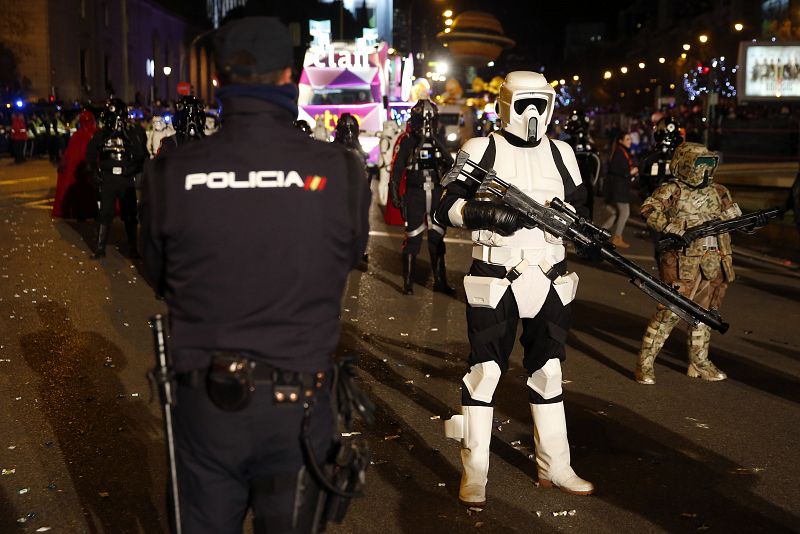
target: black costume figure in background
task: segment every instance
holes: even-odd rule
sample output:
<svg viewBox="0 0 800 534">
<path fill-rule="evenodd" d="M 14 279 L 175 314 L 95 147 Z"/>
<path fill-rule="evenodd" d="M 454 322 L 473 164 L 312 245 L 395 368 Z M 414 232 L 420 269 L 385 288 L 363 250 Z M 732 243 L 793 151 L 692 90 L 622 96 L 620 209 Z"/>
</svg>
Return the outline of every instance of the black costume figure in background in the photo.
<svg viewBox="0 0 800 534">
<path fill-rule="evenodd" d="M 658 187 L 672 178 L 670 164 L 676 148 L 685 141 L 680 133 L 680 126 L 676 119 L 669 117 L 664 117 L 659 120 L 654 127 L 653 135 L 655 144 L 653 151 L 646 155 L 639 166 L 639 173 L 640 195 L 643 200 L 649 198 Z M 654 256 L 657 264 L 660 264 L 660 251 L 657 244 L 662 235 L 660 231 L 648 226 L 646 231 L 654 245 Z"/>
<path fill-rule="evenodd" d="M 344 145 L 354 151 L 363 160 L 365 167 L 369 156 L 363 149 L 359 140 L 359 125 L 356 118 L 352 114 L 345 112 L 338 119 L 335 130 L 335 136 L 332 142 Z"/>
<path fill-rule="evenodd" d="M 389 187 L 390 198 L 394 206 L 402 211 L 405 222 L 406 236 L 402 249 L 403 294 L 412 294 L 416 257 L 420 250 L 424 231 L 427 227 L 428 246 L 434 280 L 433 290 L 451 295 L 456 291 L 447 284 L 445 261 L 444 226 L 435 222 L 432 217 L 438 206 L 442 191 L 440 180 L 453 164 L 453 160 L 442 141 L 437 137 L 438 119 L 436 106 L 430 100 L 420 100 L 411 109 L 406 133 L 398 138 L 396 152 L 392 165 Z M 400 195 L 400 183 L 405 173 L 405 195 Z"/>
<path fill-rule="evenodd" d="M 310 138 L 314 139 L 312 127 L 303 119 L 298 119 L 293 122 L 294 126 L 302 132 L 309 136 Z"/>
<path fill-rule="evenodd" d="M 172 120 L 172 124 L 175 130 L 174 134 L 162 139 L 158 149 L 158 153 L 171 150 L 189 141 L 198 140 L 205 137 L 205 122 L 206 116 L 202 102 L 194 96 L 188 95 L 181 98 L 175 105 L 176 110 Z"/>
<path fill-rule="evenodd" d="M 143 163 L 147 156 L 146 141 L 140 133 L 129 124 L 126 106 L 120 99 L 110 99 L 101 115 L 103 126 L 92 138 L 87 148 L 86 161 L 90 171 L 96 176 L 99 187 L 100 206 L 96 245 L 93 258 L 97 259 L 105 257 L 108 234 L 115 212 L 117 199 L 120 206 L 120 216 L 125 225 L 129 248 L 129 257 L 135 258 L 139 257 L 137 245 L 137 202 L 135 186 L 135 176 L 142 171 Z"/>
<path fill-rule="evenodd" d="M 331 403 L 332 356 L 339 339 L 341 301 L 349 271 L 359 263 L 366 244 L 370 199 L 362 160 L 338 144 L 316 142 L 291 125 L 297 114 L 297 86 L 291 83 L 292 47 L 289 30 L 274 17 L 252 17 L 233 20 L 218 30 L 214 43 L 225 124 L 216 134 L 149 161 L 143 191 L 143 251 L 148 281 L 165 296 L 171 324 L 170 345 L 177 385 L 174 427 L 183 533 L 194 534 L 241 533 L 248 508 L 252 508 L 254 534 L 318 532 L 330 517 L 331 494 L 322 490 L 320 478 L 313 475 L 312 456 L 322 466 L 329 465 L 339 437 Z"/>
<path fill-rule="evenodd" d="M 640 171 L 640 194 L 643 199 L 648 198 L 663 183 L 673 177 L 669 165 L 675 150 L 684 140 L 680 133 L 680 125 L 673 117 L 666 117 L 659 120 L 654 127 L 653 136 L 655 144 L 653 150 L 642 159 L 639 167 Z"/>
<path fill-rule="evenodd" d="M 533 430 L 540 487 L 556 486 L 568 493 L 584 495 L 594 492 L 593 484 L 577 476 L 570 465 L 570 452 L 562 394 L 561 362 L 565 357 L 565 342 L 571 320 L 570 303 L 574 298 L 578 281 L 576 273 L 567 273 L 565 258 L 566 252 L 562 240 L 538 228 L 524 229 L 517 211 L 502 204 L 476 198 L 477 185 L 470 183 L 461 175 L 448 175 L 445 180 L 445 194 L 434 217 L 439 224 L 473 229 L 473 263 L 464 283 L 467 296 L 467 322 L 470 345 L 469 370 L 462 380 L 462 414 L 454 416 L 444 424 L 447 437 L 461 440 L 463 471 L 458 499 L 464 506 L 485 506 L 490 443 L 492 431 L 494 393 L 503 372 L 507 371 L 520 317 L 523 329 L 520 341 L 524 350 L 523 363 L 529 376 L 527 387 L 533 419 Z M 496 106 L 503 128 L 487 137 L 470 139 L 462 148 L 484 170 L 494 169 L 497 175 L 542 204 L 554 198 L 564 199 L 582 183 L 575 155 L 567 143 L 549 140 L 545 134 L 554 109 L 555 93 L 542 74 L 518 70 L 508 74 L 501 86 Z"/>
<path fill-rule="evenodd" d="M 567 141 L 574 151 L 583 182 L 576 191 L 572 201 L 573 205 L 578 213 L 587 220 L 592 220 L 594 211 L 595 187 L 598 182 L 601 166 L 601 162 L 597 150 L 589 133 L 590 120 L 583 112 L 575 110 L 566 121 L 564 130 L 569 136 Z"/>
<path fill-rule="evenodd" d="M 354 152 L 364 164 L 365 177 L 367 170 L 368 155 L 363 149 L 359 140 L 359 124 L 356 118 L 351 114 L 346 112 L 341 114 L 337 122 L 335 130 L 335 136 L 332 142 L 343 145 Z M 365 252 L 362 257 L 363 263 L 368 263 L 369 259 L 368 254 Z"/>
</svg>

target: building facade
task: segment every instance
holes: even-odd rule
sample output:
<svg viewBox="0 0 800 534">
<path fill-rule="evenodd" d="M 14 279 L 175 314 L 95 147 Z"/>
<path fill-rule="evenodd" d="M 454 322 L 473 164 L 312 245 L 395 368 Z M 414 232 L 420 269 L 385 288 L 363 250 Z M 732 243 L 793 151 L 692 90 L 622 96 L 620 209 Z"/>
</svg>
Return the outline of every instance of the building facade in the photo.
<svg viewBox="0 0 800 534">
<path fill-rule="evenodd" d="M 177 82 L 190 80 L 190 38 L 193 31 L 185 20 L 150 0 L 0 0 L 0 44 L 12 55 L 18 89 L 24 98 L 31 101 L 53 99 L 66 102 L 104 99 L 112 95 L 128 102 L 149 103 L 154 100 L 175 98 Z"/>
</svg>

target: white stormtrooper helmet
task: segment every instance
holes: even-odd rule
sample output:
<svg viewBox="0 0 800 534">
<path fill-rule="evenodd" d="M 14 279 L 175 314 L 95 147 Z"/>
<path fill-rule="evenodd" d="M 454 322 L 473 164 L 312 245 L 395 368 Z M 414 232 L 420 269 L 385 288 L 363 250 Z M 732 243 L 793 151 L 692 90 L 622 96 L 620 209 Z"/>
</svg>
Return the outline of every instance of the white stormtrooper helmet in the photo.
<svg viewBox="0 0 800 534">
<path fill-rule="evenodd" d="M 496 111 L 502 122 L 502 128 L 509 133 L 521 139 L 527 143 L 537 143 L 544 137 L 553 113 L 555 97 L 555 92 L 542 74 L 528 71 L 514 71 L 507 75 L 500 88 L 496 104 Z"/>
<path fill-rule="evenodd" d="M 153 130 L 160 132 L 165 130 L 167 128 L 167 124 L 164 118 L 159 115 L 155 115 L 152 119 L 152 124 Z"/>
</svg>

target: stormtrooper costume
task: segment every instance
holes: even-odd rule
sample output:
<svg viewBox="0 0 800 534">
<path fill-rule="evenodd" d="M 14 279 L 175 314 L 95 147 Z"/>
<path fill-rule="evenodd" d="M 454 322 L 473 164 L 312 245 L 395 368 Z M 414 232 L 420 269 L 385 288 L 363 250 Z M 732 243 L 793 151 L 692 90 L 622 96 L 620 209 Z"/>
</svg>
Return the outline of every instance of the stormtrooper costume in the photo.
<svg viewBox="0 0 800 534">
<path fill-rule="evenodd" d="M 150 158 L 153 158 L 158 153 L 162 140 L 167 137 L 171 136 L 175 134 L 175 129 L 165 120 L 164 116 L 158 115 L 153 115 L 151 123 L 151 127 L 147 132 L 147 148 Z"/>
<path fill-rule="evenodd" d="M 400 126 L 393 120 L 388 120 L 383 123 L 383 128 L 379 136 L 380 161 L 379 164 L 379 179 L 377 187 L 377 194 L 373 190 L 373 196 L 377 197 L 380 205 L 385 206 L 388 200 L 389 191 L 388 190 L 391 171 L 391 167 L 394 153 L 395 142 L 402 132 Z"/>
<path fill-rule="evenodd" d="M 485 507 L 493 413 L 493 395 L 503 372 L 507 369 L 516 334 L 518 319 L 522 319 L 523 332 L 520 341 L 524 349 L 524 365 L 528 373 L 527 387 L 532 414 L 539 484 L 545 487 L 557 487 L 568 493 L 586 495 L 594 491 L 593 485 L 577 476 L 570 465 L 570 455 L 562 394 L 561 360 L 565 358 L 564 344 L 570 323 L 570 303 L 575 294 L 578 278 L 575 273 L 566 274 L 565 248 L 561 240 L 537 228 L 524 228 L 517 212 L 500 203 L 474 198 L 477 185 L 451 172 L 445 180 L 445 193 L 435 216 L 439 224 L 473 229 L 473 264 L 466 279 L 468 336 L 470 342 L 469 371 L 462 379 L 462 412 L 444 423 L 447 437 L 461 440 L 463 471 L 458 499 L 464 506 Z M 503 126 L 488 137 L 471 139 L 461 148 L 483 169 L 494 169 L 498 177 L 514 185 L 540 203 L 574 192 L 582 182 L 574 153 L 567 143 L 549 140 L 545 134 L 553 113 L 555 93 L 542 74 L 517 70 L 507 75 L 500 90 L 496 107 Z"/>
</svg>

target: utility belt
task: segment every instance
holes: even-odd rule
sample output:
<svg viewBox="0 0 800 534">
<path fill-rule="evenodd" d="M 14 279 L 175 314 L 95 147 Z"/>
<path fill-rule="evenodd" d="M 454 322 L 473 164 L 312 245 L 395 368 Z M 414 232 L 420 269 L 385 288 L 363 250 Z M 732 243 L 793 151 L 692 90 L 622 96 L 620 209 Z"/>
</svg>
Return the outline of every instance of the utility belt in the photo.
<svg viewBox="0 0 800 534">
<path fill-rule="evenodd" d="M 430 181 L 425 182 L 416 184 L 414 183 L 406 183 L 406 189 L 421 189 L 427 191 L 431 191 L 440 186 L 438 185 L 440 184 Z"/>
<path fill-rule="evenodd" d="M 472 248 L 472 258 L 493 265 L 502 265 L 508 268 L 509 266 L 514 267 L 524 260 L 526 260 L 528 266 L 539 266 L 546 277 L 550 279 L 551 281 L 566 273 L 566 259 L 565 259 L 553 265 L 544 259 L 545 249 L 541 248 L 491 247 L 493 246 L 477 245 Z"/>
<path fill-rule="evenodd" d="M 226 411 L 238 411 L 244 409 L 251 401 L 257 387 L 269 387 L 275 404 L 293 404 L 311 399 L 315 393 L 330 384 L 330 374 L 322 371 L 314 373 L 289 371 L 275 367 L 265 362 L 254 360 L 235 352 L 215 351 L 212 356 L 212 364 L 206 369 L 200 369 L 174 375 L 178 384 L 194 388 L 205 386 L 210 399 L 220 409 Z"/>
<path fill-rule="evenodd" d="M 718 241 L 716 236 L 706 236 L 700 240 L 700 247 L 704 250 L 718 250 L 719 246 Z"/>
<path fill-rule="evenodd" d="M 468 304 L 474 307 L 496 308 L 506 291 L 522 274 L 530 266 L 537 266 L 552 283 L 565 306 L 573 300 L 577 286 L 577 276 L 573 273 L 567 276 L 567 263 L 565 259 L 553 264 L 544 259 L 545 250 L 541 248 L 531 249 L 508 247 L 493 247 L 481 245 L 473 246 L 472 255 L 474 259 L 493 265 L 503 266 L 507 271 L 506 276 L 502 278 L 469 275 L 464 278 L 464 286 Z"/>
</svg>

